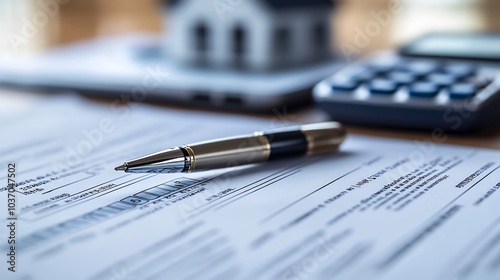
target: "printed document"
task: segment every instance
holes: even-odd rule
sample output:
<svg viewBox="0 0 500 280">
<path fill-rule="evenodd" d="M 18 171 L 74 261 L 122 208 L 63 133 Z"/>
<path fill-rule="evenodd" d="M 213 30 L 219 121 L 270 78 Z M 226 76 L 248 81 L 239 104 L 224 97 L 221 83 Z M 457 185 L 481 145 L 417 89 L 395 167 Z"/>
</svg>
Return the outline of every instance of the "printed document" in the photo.
<svg viewBox="0 0 500 280">
<path fill-rule="evenodd" d="M 293 159 L 190 174 L 129 174 L 113 171 L 114 167 L 129 159 L 183 144 L 258 131 L 271 131 L 290 124 L 282 118 L 262 119 L 167 109 L 138 104 L 119 106 L 97 104 L 71 97 L 52 96 L 18 115 L 1 114 L 0 145 L 1 254 L 0 279 L 114 279 L 390 279 L 433 279 L 437 280 L 500 279 L 500 151 L 438 144 L 440 135 L 429 136 L 429 141 L 405 141 L 349 135 L 338 153 Z M 10 174 L 15 174 L 15 181 L 9 181 Z"/>
</svg>

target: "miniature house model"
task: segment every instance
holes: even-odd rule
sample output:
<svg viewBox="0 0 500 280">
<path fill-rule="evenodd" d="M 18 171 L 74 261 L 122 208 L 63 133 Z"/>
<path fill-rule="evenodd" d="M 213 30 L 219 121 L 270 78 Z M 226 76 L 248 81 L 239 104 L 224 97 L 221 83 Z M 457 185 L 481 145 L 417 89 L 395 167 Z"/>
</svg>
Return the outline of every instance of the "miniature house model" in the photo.
<svg viewBox="0 0 500 280">
<path fill-rule="evenodd" d="M 223 68 L 232 67 L 258 71 L 275 69 L 294 66 L 300 66 L 324 60 L 330 53 L 330 26 L 332 6 L 332 0 L 169 0 L 165 12 L 168 23 L 169 37 L 169 53 L 179 63 Z"/>
</svg>

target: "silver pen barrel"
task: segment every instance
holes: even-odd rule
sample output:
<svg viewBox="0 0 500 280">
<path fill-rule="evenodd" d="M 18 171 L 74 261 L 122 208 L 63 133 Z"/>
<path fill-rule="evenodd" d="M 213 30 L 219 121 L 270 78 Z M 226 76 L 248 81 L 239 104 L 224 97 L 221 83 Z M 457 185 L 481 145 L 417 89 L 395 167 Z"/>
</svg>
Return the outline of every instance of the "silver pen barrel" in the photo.
<svg viewBox="0 0 500 280">
<path fill-rule="evenodd" d="M 270 133 L 264 133 L 260 132 L 250 135 L 227 138 L 197 143 L 163 151 L 126 162 L 114 169 L 132 173 L 172 173 L 202 171 L 257 163 L 289 157 L 311 155 L 336 151 L 345 138 L 345 131 L 339 123 L 335 122 L 320 123 L 304 125 L 294 128 L 290 128 Z"/>
</svg>

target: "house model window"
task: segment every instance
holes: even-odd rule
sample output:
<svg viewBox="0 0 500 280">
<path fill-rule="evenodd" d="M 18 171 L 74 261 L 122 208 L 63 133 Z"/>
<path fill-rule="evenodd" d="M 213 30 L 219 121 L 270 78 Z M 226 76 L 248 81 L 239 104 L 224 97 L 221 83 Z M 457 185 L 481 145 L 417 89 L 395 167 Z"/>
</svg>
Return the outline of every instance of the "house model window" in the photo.
<svg viewBox="0 0 500 280">
<path fill-rule="evenodd" d="M 285 67 L 302 66 L 327 59 L 330 55 L 331 33 L 330 23 L 333 4 L 332 0 L 169 0 L 165 8 L 165 18 L 168 25 L 167 31 L 169 40 L 168 51 L 171 57 L 179 63 L 190 65 L 203 65 L 216 68 L 240 68 L 259 71 L 277 69 Z"/>
</svg>

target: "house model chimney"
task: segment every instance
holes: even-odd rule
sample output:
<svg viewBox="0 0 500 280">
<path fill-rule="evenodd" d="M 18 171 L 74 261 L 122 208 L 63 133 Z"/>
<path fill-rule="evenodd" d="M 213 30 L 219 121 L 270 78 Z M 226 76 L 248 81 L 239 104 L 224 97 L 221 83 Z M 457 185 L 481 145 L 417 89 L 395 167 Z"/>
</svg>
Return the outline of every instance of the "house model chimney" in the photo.
<svg viewBox="0 0 500 280">
<path fill-rule="evenodd" d="M 234 68 L 255 71 L 265 71 L 293 67 L 298 67 L 322 61 L 330 57 L 331 49 L 331 13 L 334 5 L 332 0 L 166 0 L 165 17 L 168 27 L 168 54 L 180 64 L 219 68 Z"/>
</svg>

